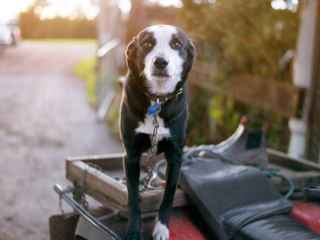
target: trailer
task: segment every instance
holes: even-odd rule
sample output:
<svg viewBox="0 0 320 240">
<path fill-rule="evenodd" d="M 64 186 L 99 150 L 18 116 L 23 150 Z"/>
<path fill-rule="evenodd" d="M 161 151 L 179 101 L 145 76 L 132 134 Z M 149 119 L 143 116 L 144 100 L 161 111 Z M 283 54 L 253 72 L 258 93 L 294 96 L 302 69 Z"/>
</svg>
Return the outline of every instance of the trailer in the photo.
<svg viewBox="0 0 320 240">
<path fill-rule="evenodd" d="M 112 154 L 66 158 L 66 178 L 72 183 L 68 186 L 63 187 L 57 184 L 54 188 L 60 199 L 60 206 L 62 210 L 62 202 L 66 202 L 72 208 L 74 212 L 58 214 L 50 217 L 49 221 L 50 229 L 50 240 L 57 240 L 74 239 L 77 235 L 87 239 L 122 239 L 125 232 L 128 214 L 128 196 L 122 162 L 126 154 Z M 239 161 L 233 164 L 252 164 L 259 168 L 267 169 L 273 186 L 284 195 L 289 192 L 291 199 L 298 198 L 302 199 L 306 186 L 320 186 L 320 166 L 307 160 L 293 158 L 283 153 L 266 148 L 264 133 L 260 131 L 250 132 L 242 123 L 230 138 L 218 145 L 200 146 L 185 148 L 185 155 L 193 151 L 202 156 L 206 154 L 202 149 L 214 149 L 214 153 L 221 154 L 226 158 L 230 157 Z M 194 209 L 189 198 L 179 186 L 176 193 L 173 205 L 174 209 L 170 225 L 171 235 L 180 240 L 189 239 L 184 236 L 195 236 L 191 239 L 207 239 L 200 217 L 193 217 Z M 140 195 L 140 204 L 142 212 L 144 236 L 150 239 L 152 226 L 163 195 L 164 187 L 163 182 L 159 181 L 154 187 L 141 190 Z M 165 166 L 164 158 L 160 155 L 154 160 L 154 169 L 159 179 L 164 178 Z M 145 154 L 142 158 L 142 169 L 147 169 L 148 159 Z M 141 179 L 146 179 L 150 173 L 142 170 Z M 95 199 L 91 201 L 99 204 L 89 204 L 88 197 Z M 249 161 L 239 162 L 243 159 Z"/>
</svg>

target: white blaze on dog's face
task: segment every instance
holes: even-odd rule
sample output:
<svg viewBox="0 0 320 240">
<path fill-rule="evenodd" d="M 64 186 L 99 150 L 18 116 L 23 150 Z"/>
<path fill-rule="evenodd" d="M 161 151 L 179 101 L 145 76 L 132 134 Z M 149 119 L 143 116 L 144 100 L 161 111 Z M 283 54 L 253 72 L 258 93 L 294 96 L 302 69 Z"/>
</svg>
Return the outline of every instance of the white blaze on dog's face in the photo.
<svg viewBox="0 0 320 240">
<path fill-rule="evenodd" d="M 183 43 L 179 39 L 177 35 L 178 33 L 176 28 L 172 26 L 164 25 L 158 25 L 147 28 L 146 31 L 152 33 L 152 39 L 148 39 L 143 43 L 147 47 L 152 45 L 152 49 L 146 54 L 144 61 L 144 72 L 147 82 L 148 86 L 152 94 L 167 94 L 173 92 L 175 89 L 176 85 L 181 79 L 183 68 L 184 59 L 182 57 L 179 53 L 179 49 L 181 48 Z"/>
<path fill-rule="evenodd" d="M 148 89 L 150 93 L 158 95 L 163 95 L 174 92 L 178 82 L 186 80 L 187 75 L 191 68 L 194 56 L 194 48 L 192 43 L 185 33 L 176 27 L 168 25 L 156 25 L 146 28 L 139 33 L 128 46 L 126 53 L 128 66 L 132 74 L 139 76 L 144 76 L 145 81 L 140 83 L 145 85 Z"/>
</svg>

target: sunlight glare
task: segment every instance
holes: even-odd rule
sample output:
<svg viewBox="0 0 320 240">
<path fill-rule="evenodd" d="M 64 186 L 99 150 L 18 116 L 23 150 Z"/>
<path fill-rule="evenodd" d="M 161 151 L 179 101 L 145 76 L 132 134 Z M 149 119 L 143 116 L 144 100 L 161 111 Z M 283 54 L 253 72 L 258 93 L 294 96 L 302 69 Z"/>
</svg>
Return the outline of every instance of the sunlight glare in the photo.
<svg viewBox="0 0 320 240">
<path fill-rule="evenodd" d="M 169 6 L 182 7 L 182 3 L 181 0 L 147 0 L 152 3 L 157 3 L 161 5 L 166 7 Z"/>
<path fill-rule="evenodd" d="M 89 19 L 92 19 L 97 16 L 99 11 L 98 6 L 94 5 L 91 0 L 67 0 L 69 1 L 61 0 L 48 0 L 48 6 L 38 8 L 38 13 L 42 19 L 58 17 L 64 17 L 75 18 L 79 16 L 84 16 Z"/>
<path fill-rule="evenodd" d="M 39 14 L 41 19 L 51 19 L 57 17 L 62 17 L 75 18 L 80 16 L 84 16 L 89 19 L 93 19 L 98 15 L 99 11 L 98 1 L 86 0 L 47 0 L 48 4 L 47 6 L 40 6 L 36 8 L 36 12 Z M 0 10 L 0 21 L 7 21 L 16 18 L 19 13 L 27 9 L 35 0 L 0 0 L 1 7 Z M 145 0 L 150 3 L 155 3 L 159 4 L 163 6 L 167 6 L 182 7 L 182 0 Z M 124 14 L 128 14 L 131 9 L 131 0 L 119 0 L 118 5 L 121 10 Z"/>
<path fill-rule="evenodd" d="M 132 5 L 131 6 L 131 1 L 129 0 L 119 0 L 118 2 L 118 6 L 120 9 L 122 13 L 127 14 L 130 12 Z"/>
<path fill-rule="evenodd" d="M 39 14 L 42 19 L 50 18 L 61 17 L 75 18 L 80 16 L 84 16 L 89 19 L 93 19 L 98 15 L 99 11 L 97 4 L 94 4 L 92 0 L 47 0 L 48 4 L 47 6 L 40 6 L 36 8 L 36 12 Z M 7 21 L 11 19 L 16 18 L 19 13 L 27 9 L 35 0 L 0 0 L 1 7 L 0 10 L 0 21 Z"/>
<path fill-rule="evenodd" d="M 26 10 L 34 0 L 23 0 L 25 1 L 17 0 L 0 0 L 0 7 L 1 5 L 0 12 L 0 22 L 2 21 L 4 22 L 9 21 L 15 19 L 20 12 Z"/>
<path fill-rule="evenodd" d="M 272 8 L 276 10 L 286 10 L 297 11 L 298 6 L 299 2 L 299 0 L 292 0 L 288 1 L 282 0 L 273 0 L 271 3 Z"/>
<path fill-rule="evenodd" d="M 152 4 L 159 4 L 165 7 L 171 6 L 178 7 L 182 7 L 182 1 L 180 0 L 146 0 L 146 2 L 148 2 Z M 118 5 L 122 13 L 127 14 L 129 13 L 132 7 L 131 1 L 129 0 L 119 0 L 118 3 Z"/>
<path fill-rule="evenodd" d="M 283 0 L 273 0 L 271 3 L 272 8 L 278 10 L 282 10 L 287 9 L 287 3 Z"/>
</svg>

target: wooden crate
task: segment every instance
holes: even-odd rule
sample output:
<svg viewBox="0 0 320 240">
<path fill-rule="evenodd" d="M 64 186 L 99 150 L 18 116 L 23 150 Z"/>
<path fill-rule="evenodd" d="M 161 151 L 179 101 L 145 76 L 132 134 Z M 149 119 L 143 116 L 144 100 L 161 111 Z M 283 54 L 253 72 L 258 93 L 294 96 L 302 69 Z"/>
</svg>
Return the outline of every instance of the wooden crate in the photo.
<svg viewBox="0 0 320 240">
<path fill-rule="evenodd" d="M 124 214 L 126 214 L 128 202 L 128 193 L 125 185 L 119 181 L 115 180 L 115 177 L 121 178 L 124 176 L 122 162 L 124 154 L 109 154 L 107 155 L 92 156 L 73 158 L 68 158 L 66 162 L 66 177 L 71 181 L 83 187 L 84 191 L 106 207 L 120 210 Z M 271 168 L 278 169 L 280 173 L 291 179 L 295 185 L 296 189 L 302 190 L 305 185 L 315 183 L 320 184 L 320 166 L 311 162 L 301 159 L 294 159 L 283 153 L 272 150 L 268 150 L 270 165 Z M 162 199 L 163 190 L 153 190 L 141 193 L 141 209 L 144 214 L 155 212 L 159 207 Z M 176 207 L 187 206 L 187 199 L 180 188 L 175 195 L 174 206 Z M 273 178 L 273 183 L 279 191 L 284 192 L 288 190 L 288 185 L 279 179 Z"/>
<path fill-rule="evenodd" d="M 269 149 L 268 152 L 270 167 L 279 170 L 281 174 L 292 180 L 295 186 L 295 190 L 302 191 L 305 185 L 313 184 L 320 185 L 320 165 L 316 164 L 313 162 L 302 159 L 293 158 L 284 153 L 274 150 Z M 273 179 L 274 184 L 279 191 L 284 192 L 288 190 L 288 185 L 284 183 L 278 179 Z"/>
<path fill-rule="evenodd" d="M 84 191 L 106 207 L 116 209 L 126 214 L 128 202 L 128 194 L 126 185 L 115 179 L 116 178 L 121 178 L 124 176 L 122 163 L 124 154 L 107 154 L 109 155 L 90 156 L 86 157 L 70 158 L 66 159 L 66 175 L 67 179 L 80 186 L 84 189 Z M 162 190 L 150 190 L 140 193 L 140 203 L 141 209 L 144 214 L 154 212 L 159 209 L 164 191 Z M 187 203 L 184 193 L 179 189 L 177 189 L 173 205 L 175 207 L 185 206 Z"/>
</svg>

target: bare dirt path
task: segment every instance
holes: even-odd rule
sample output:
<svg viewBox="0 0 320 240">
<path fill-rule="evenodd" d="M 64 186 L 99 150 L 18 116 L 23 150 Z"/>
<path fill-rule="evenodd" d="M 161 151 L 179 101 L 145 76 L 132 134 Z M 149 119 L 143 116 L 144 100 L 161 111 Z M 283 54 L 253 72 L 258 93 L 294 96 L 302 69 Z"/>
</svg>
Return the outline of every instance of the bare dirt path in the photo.
<svg viewBox="0 0 320 240">
<path fill-rule="evenodd" d="M 94 111 L 89 107 L 86 100 L 85 83 L 75 77 L 72 73 L 72 66 L 83 57 L 89 56 L 94 53 L 94 46 L 89 44 L 29 43 L 22 43 L 18 48 L 5 51 L 0 57 L 0 240 L 3 233 L 7 233 L 15 239 L 20 240 L 48 240 L 48 216 L 58 212 L 57 195 L 51 190 L 54 183 L 64 182 L 64 157 L 71 156 L 115 152 L 122 151 L 119 143 L 112 137 L 103 124 L 97 122 Z"/>
</svg>

